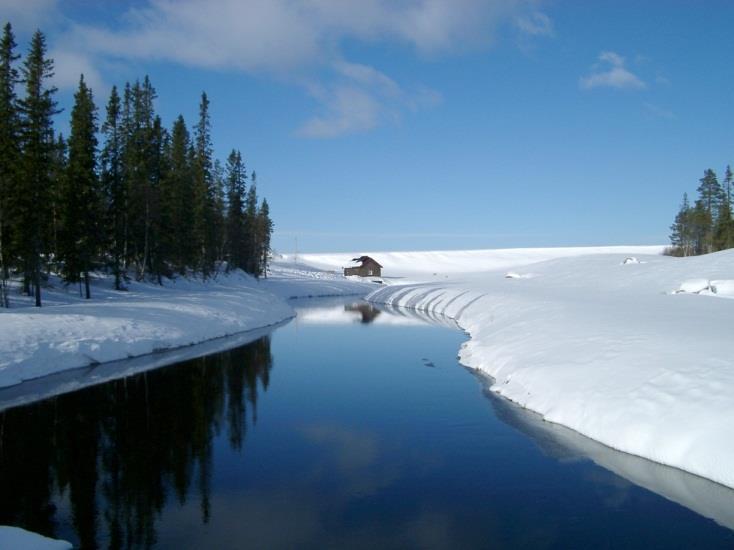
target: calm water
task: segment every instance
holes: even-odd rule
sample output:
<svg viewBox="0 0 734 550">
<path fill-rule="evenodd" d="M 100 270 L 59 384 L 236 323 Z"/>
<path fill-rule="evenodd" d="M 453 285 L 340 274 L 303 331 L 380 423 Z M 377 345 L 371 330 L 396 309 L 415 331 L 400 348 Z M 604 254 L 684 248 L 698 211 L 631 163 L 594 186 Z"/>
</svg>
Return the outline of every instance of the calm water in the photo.
<svg viewBox="0 0 734 550">
<path fill-rule="evenodd" d="M 237 548 L 517 548 L 734 548 L 734 531 L 715 523 L 734 526 L 733 492 L 693 477 L 615 452 L 547 423 L 489 394 L 482 380 L 457 364 L 456 353 L 465 336 L 461 332 L 361 307 L 316 301 L 306 303 L 297 320 L 246 346 L 0 413 L 0 524 L 18 525 L 86 547 Z"/>
</svg>

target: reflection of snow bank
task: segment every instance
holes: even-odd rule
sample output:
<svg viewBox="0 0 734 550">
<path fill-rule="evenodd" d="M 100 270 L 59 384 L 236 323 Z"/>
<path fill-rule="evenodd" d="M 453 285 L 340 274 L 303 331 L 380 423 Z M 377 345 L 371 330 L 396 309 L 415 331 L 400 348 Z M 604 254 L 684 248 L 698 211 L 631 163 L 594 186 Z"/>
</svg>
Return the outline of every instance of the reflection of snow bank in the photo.
<svg viewBox="0 0 734 550">
<path fill-rule="evenodd" d="M 485 274 L 462 274 L 460 283 L 430 283 L 384 287 L 367 296 L 372 301 L 453 318 L 472 337 L 460 350 L 460 361 L 493 377 L 492 390 L 542 415 L 544 419 L 567 426 L 610 447 L 673 466 L 734 488 L 734 340 L 731 336 L 734 302 L 727 300 L 682 299 L 669 293 L 670 288 L 703 289 L 711 281 L 729 281 L 734 269 L 734 250 L 693 258 L 648 256 L 634 269 L 616 269 L 625 257 L 601 255 L 557 259 L 532 265 L 532 272 L 539 276 L 516 285 Z M 727 293 L 731 288 L 727 282 L 720 287 Z"/>
<path fill-rule="evenodd" d="M 16 527 L 6 526 L 0 526 L 0 548 L 4 549 L 23 550 L 65 550 L 73 548 L 71 543 L 65 541 L 53 539 Z"/>
<path fill-rule="evenodd" d="M 730 529 L 734 529 L 734 490 L 675 468 L 664 466 L 648 460 L 615 450 L 557 424 L 546 422 L 538 415 L 498 397 L 491 391 L 485 391 L 498 417 L 532 438 L 545 453 L 561 460 L 588 458 L 600 466 L 634 483 L 715 521 L 719 524 Z M 481 375 L 482 382 L 488 389 L 491 382 Z"/>
</svg>

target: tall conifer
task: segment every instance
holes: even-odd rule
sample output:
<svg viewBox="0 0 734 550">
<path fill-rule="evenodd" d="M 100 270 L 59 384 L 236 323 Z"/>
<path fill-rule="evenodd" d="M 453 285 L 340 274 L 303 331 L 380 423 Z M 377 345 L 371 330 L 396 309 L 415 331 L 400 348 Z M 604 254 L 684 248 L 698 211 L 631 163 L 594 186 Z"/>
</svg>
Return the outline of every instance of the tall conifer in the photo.
<svg viewBox="0 0 734 550">
<path fill-rule="evenodd" d="M 106 117 L 101 129 L 106 139 L 100 157 L 102 187 L 105 199 L 104 203 L 106 220 L 105 229 L 105 241 L 111 257 L 110 261 L 114 277 L 114 287 L 117 291 L 122 289 L 122 282 L 125 247 L 125 226 L 127 202 L 127 196 L 123 168 L 123 151 L 125 139 L 122 116 L 122 109 L 120 97 L 115 86 L 113 86 L 106 110 Z"/>
<path fill-rule="evenodd" d="M 54 143 L 52 116 L 58 113 L 53 96 L 57 89 L 46 84 L 53 75 L 53 61 L 46 57 L 47 46 L 45 36 L 37 30 L 32 37 L 30 49 L 22 68 L 22 75 L 25 86 L 25 95 L 20 102 L 22 156 L 21 156 L 18 200 L 16 204 L 18 217 L 16 239 L 23 260 L 24 280 L 24 290 L 29 291 L 31 281 L 34 287 L 35 305 L 41 307 L 41 280 L 42 254 L 44 250 L 44 238 L 48 221 L 49 193 L 52 183 L 50 176 Z"/>
<path fill-rule="evenodd" d="M 16 45 L 11 25 L 8 23 L 4 26 L 2 38 L 0 42 L 0 307 L 9 307 L 9 299 L 7 285 L 10 264 L 12 260 L 10 231 L 13 225 L 13 221 L 10 217 L 11 194 L 14 190 L 14 185 L 18 172 L 18 165 L 20 156 L 19 125 L 15 88 L 19 80 L 18 72 L 14 65 L 19 56 L 14 52 Z"/>
<path fill-rule="evenodd" d="M 87 87 L 82 74 L 71 114 L 71 132 L 68 143 L 69 155 L 63 194 L 64 218 L 61 254 L 64 261 L 64 277 L 67 282 L 78 282 L 82 274 L 86 299 L 91 298 L 90 281 L 90 272 L 100 244 L 101 214 L 102 201 L 96 166 L 97 140 L 96 108 L 93 101 L 92 91 Z"/>
</svg>

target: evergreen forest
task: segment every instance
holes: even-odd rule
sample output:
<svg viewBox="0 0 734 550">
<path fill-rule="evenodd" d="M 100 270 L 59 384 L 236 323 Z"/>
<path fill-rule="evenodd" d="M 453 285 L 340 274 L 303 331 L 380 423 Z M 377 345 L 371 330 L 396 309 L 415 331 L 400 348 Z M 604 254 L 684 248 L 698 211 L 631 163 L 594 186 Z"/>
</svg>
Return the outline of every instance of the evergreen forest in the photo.
<svg viewBox="0 0 734 550">
<path fill-rule="evenodd" d="M 670 247 L 666 250 L 667 254 L 675 256 L 689 256 L 709 253 L 734 247 L 734 219 L 731 200 L 733 177 L 731 168 L 727 165 L 722 183 L 713 169 L 707 169 L 699 182 L 697 199 L 691 204 L 687 194 L 684 194 L 680 208 L 671 226 Z"/>
<path fill-rule="evenodd" d="M 222 270 L 241 269 L 259 278 L 267 272 L 273 226 L 267 200 L 258 198 L 256 172 L 247 172 L 241 152 L 233 149 L 224 163 L 214 158 L 208 96 L 202 92 L 196 123 L 190 128 L 181 115 L 167 129 L 155 111 L 156 92 L 148 77 L 112 90 L 102 113 L 95 104 L 93 92 L 81 75 L 71 111 L 69 136 L 63 136 L 54 129 L 54 120 L 60 115 L 52 83 L 54 64 L 47 54 L 46 36 L 39 30 L 33 35 L 27 54 L 21 61 L 10 22 L 4 26 L 0 43 L 0 301 L 3 308 L 11 305 L 10 281 L 18 281 L 21 293 L 34 297 L 35 305 L 42 306 L 42 290 L 52 275 L 59 275 L 66 284 L 76 284 L 87 299 L 91 297 L 90 279 L 94 273 L 107 274 L 116 290 L 124 290 L 130 280 L 147 280 L 162 283 L 163 279 L 186 275 L 210 279 Z"/>
</svg>

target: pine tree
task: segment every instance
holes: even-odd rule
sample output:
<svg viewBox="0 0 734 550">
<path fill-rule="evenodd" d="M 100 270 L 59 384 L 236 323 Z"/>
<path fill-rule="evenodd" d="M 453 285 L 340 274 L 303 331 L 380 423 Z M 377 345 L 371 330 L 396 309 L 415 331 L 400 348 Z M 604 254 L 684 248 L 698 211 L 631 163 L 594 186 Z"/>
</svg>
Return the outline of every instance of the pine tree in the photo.
<svg viewBox="0 0 734 550">
<path fill-rule="evenodd" d="M 258 216 L 259 222 L 259 245 L 260 259 L 258 267 L 258 273 L 267 277 L 267 272 L 271 249 L 271 238 L 273 230 L 273 223 L 270 217 L 270 211 L 267 199 L 263 199 Z"/>
<path fill-rule="evenodd" d="M 244 200 L 246 180 L 246 171 L 239 151 L 232 150 L 227 160 L 227 205 L 226 228 L 226 257 L 228 261 L 228 266 L 245 270 L 247 266 L 246 257 L 246 227 L 244 207 Z"/>
<path fill-rule="evenodd" d="M 211 138 L 210 131 L 209 101 L 205 91 L 201 96 L 199 108 L 199 119 L 195 133 L 195 192 L 197 196 L 196 204 L 198 208 L 196 233 L 199 241 L 202 245 L 199 265 L 205 279 L 213 272 L 215 266 L 217 243 L 215 222 L 215 197 Z"/>
<path fill-rule="evenodd" d="M 192 157 L 190 138 L 183 116 L 179 116 L 174 123 L 171 133 L 170 145 L 168 149 L 168 173 L 163 182 L 162 196 L 169 205 L 163 218 L 163 238 L 170 237 L 168 247 L 171 251 L 171 260 L 175 269 L 181 274 L 185 274 L 187 266 L 196 266 L 198 247 L 195 240 L 195 212 Z"/>
<path fill-rule="evenodd" d="M 670 240 L 673 247 L 672 254 L 678 256 L 689 256 L 693 254 L 693 247 L 691 221 L 692 213 L 687 194 L 688 193 L 684 193 L 682 203 L 671 228 Z"/>
<path fill-rule="evenodd" d="M 0 42 L 0 307 L 9 307 L 9 299 L 7 285 L 10 264 L 12 256 L 10 247 L 12 222 L 10 215 L 11 194 L 16 177 L 20 156 L 20 140 L 19 133 L 20 129 L 15 88 L 19 81 L 18 71 L 14 66 L 15 61 L 20 57 L 14 51 L 16 45 L 11 25 L 7 23 L 4 28 L 2 38 Z"/>
<path fill-rule="evenodd" d="M 731 190 L 733 175 L 730 166 L 727 166 L 724 179 L 722 193 L 722 199 L 717 217 L 716 227 L 714 232 L 715 246 L 716 250 L 721 250 L 734 247 L 734 213 L 732 212 L 731 195 Z"/>
<path fill-rule="evenodd" d="M 100 243 L 99 235 L 101 227 L 101 194 L 96 167 L 97 138 L 96 109 L 94 105 L 92 91 L 87 87 L 82 74 L 77 92 L 74 97 L 75 102 L 71 114 L 71 132 L 68 143 L 69 153 L 68 165 L 64 181 L 63 204 L 64 214 L 63 235 L 61 253 L 64 263 L 63 273 L 66 282 L 79 282 L 82 273 L 84 283 L 86 300 L 91 298 L 90 283 L 90 271 Z"/>
<path fill-rule="evenodd" d="M 152 126 L 148 153 L 149 195 L 149 224 L 146 238 L 150 268 L 160 285 L 164 276 L 168 277 L 172 274 L 169 266 L 170 258 L 170 249 L 166 248 L 167 242 L 162 236 L 162 217 L 169 213 L 164 211 L 172 206 L 164 201 L 161 194 L 163 183 L 166 179 L 168 168 L 166 150 L 170 145 L 169 136 L 162 124 L 160 117 L 156 116 Z"/>
<path fill-rule="evenodd" d="M 53 61 L 45 57 L 47 48 L 45 38 L 41 31 L 36 31 L 32 38 L 29 53 L 23 64 L 22 74 L 25 85 L 25 96 L 19 103 L 21 118 L 21 134 L 22 154 L 21 158 L 18 200 L 16 204 L 18 217 L 16 237 L 18 248 L 23 259 L 24 279 L 24 290 L 29 293 L 31 280 L 34 286 L 35 302 L 36 307 L 41 307 L 41 278 L 42 256 L 44 245 L 43 239 L 48 221 L 49 191 L 51 186 L 50 173 L 54 145 L 52 117 L 58 113 L 53 96 L 57 88 L 46 86 L 46 81 L 53 76 Z"/>
<path fill-rule="evenodd" d="M 123 156 L 125 184 L 128 191 L 127 222 L 129 248 L 126 255 L 137 265 L 138 278 L 143 279 L 150 265 L 151 233 L 155 204 L 156 167 L 159 160 L 160 142 L 153 105 L 156 94 L 147 75 L 142 84 L 137 82 L 127 89 L 123 99 L 123 121 L 126 137 Z"/>
<path fill-rule="evenodd" d="M 251 184 L 247 193 L 245 203 L 245 221 L 246 235 L 245 260 L 245 271 L 254 275 L 258 275 L 258 222 L 257 215 L 258 209 L 257 186 L 257 179 L 256 172 L 253 171 L 251 177 Z"/>
<path fill-rule="evenodd" d="M 59 242 L 62 229 L 63 190 L 62 185 L 66 174 L 68 149 L 63 135 L 59 134 L 55 142 L 52 158 L 52 163 L 50 175 L 51 184 L 49 188 L 50 222 L 48 225 L 48 233 L 46 237 L 47 246 L 49 257 L 57 261 L 59 257 Z"/>
<path fill-rule="evenodd" d="M 106 110 L 106 118 L 101 129 L 105 137 L 105 144 L 100 155 L 101 173 L 101 182 L 105 199 L 104 203 L 107 223 L 104 230 L 106 244 L 111 256 L 111 265 L 114 277 L 114 289 L 122 290 L 123 265 L 125 253 L 127 194 L 123 170 L 124 131 L 122 117 L 121 103 L 117 88 L 113 86 Z"/>
</svg>

